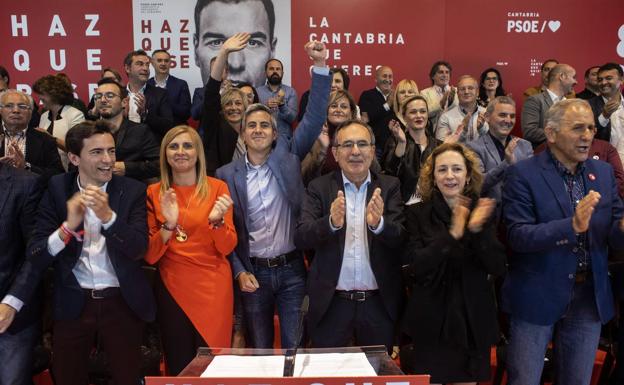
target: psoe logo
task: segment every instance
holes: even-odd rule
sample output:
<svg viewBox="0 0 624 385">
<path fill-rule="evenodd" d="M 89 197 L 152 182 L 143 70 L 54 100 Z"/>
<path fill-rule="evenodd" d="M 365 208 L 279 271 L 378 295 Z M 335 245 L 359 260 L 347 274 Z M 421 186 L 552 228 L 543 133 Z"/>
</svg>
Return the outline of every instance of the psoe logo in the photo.
<svg viewBox="0 0 624 385">
<path fill-rule="evenodd" d="M 539 20 L 539 13 L 527 12 L 508 12 L 507 29 L 507 33 L 544 33 L 549 31 L 555 33 L 563 26 L 559 20 Z"/>
</svg>

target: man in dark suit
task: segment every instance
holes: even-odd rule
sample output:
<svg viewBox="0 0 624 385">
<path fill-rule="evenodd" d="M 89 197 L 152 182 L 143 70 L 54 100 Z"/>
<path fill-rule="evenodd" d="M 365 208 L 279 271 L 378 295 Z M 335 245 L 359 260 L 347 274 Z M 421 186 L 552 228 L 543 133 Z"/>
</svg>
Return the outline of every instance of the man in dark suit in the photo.
<svg viewBox="0 0 624 385">
<path fill-rule="evenodd" d="M 27 128 L 30 120 L 33 107 L 33 100 L 29 95 L 16 90 L 7 90 L 0 97 L 0 113 L 2 117 L 3 134 L 0 138 L 0 161 L 16 168 L 29 170 L 48 179 L 53 175 L 64 172 L 64 171 L 54 138 L 48 134 L 33 128 Z"/>
<path fill-rule="evenodd" d="M 308 294 L 310 299 L 309 330 L 313 347 L 333 347 L 346 346 L 355 337 L 355 345 L 385 345 L 390 352 L 393 344 L 394 326 L 399 316 L 402 299 L 401 266 L 399 247 L 402 243 L 404 233 L 403 220 L 403 206 L 398 178 L 369 172 L 374 155 L 375 143 L 374 135 L 370 127 L 358 121 L 348 121 L 335 132 L 333 152 L 341 170 L 315 179 L 309 184 L 295 238 L 297 247 L 303 249 L 314 249 L 315 253 L 308 279 Z"/>
<path fill-rule="evenodd" d="M 171 55 L 165 50 L 162 49 L 152 52 L 152 65 L 155 71 L 155 76 L 148 80 L 148 84 L 165 89 L 167 93 L 169 103 L 172 109 L 174 125 L 186 124 L 191 112 L 191 98 L 189 88 L 187 82 L 170 74 L 170 63 Z"/>
<path fill-rule="evenodd" d="M 304 187 L 301 178 L 300 161 L 309 151 L 318 136 L 325 121 L 331 80 L 328 69 L 325 65 L 326 47 L 321 43 L 314 41 L 306 44 L 306 53 L 313 59 L 312 82 L 309 104 L 304 118 L 295 131 L 292 140 L 287 139 L 285 134 L 278 134 L 278 128 L 269 108 L 261 104 L 253 104 L 244 112 L 241 136 L 246 146 L 246 154 L 217 170 L 216 176 L 227 183 L 235 206 L 234 217 L 238 235 L 238 245 L 230 257 L 233 273 L 242 293 L 242 303 L 246 318 L 249 322 L 246 328 L 253 348 L 269 348 L 273 346 L 273 319 L 276 309 L 280 319 L 281 345 L 285 348 L 298 347 L 297 328 L 300 307 L 305 293 L 305 268 L 302 255 L 295 247 L 294 236 L 296 223 L 299 216 Z M 224 45 L 237 38 L 238 34 L 228 39 Z"/>
<path fill-rule="evenodd" d="M 159 143 L 168 130 L 174 126 L 174 119 L 172 109 L 166 91 L 148 83 L 150 59 L 146 52 L 142 50 L 138 50 L 128 53 L 124 61 L 124 67 L 128 77 L 128 83 L 127 87 L 130 97 L 128 108 L 128 119 L 136 123 L 144 123 L 148 125 Z"/>
<path fill-rule="evenodd" d="M 533 95 L 526 99 L 522 109 L 521 126 L 523 134 L 523 138 L 531 142 L 534 149 L 546 140 L 544 132 L 545 118 L 548 109 L 555 103 L 565 99 L 565 95 L 571 92 L 574 86 L 577 82 L 575 78 L 576 72 L 574 68 L 566 64 L 556 64 L 550 71 L 548 75 L 549 79 L 547 88 L 543 92 Z"/>
<path fill-rule="evenodd" d="M 78 171 L 52 177 L 38 209 L 36 227 L 28 247 L 27 259 L 17 280 L 26 284 L 15 286 L 7 293 L 24 303 L 31 303 L 35 286 L 48 266 L 54 264 L 55 283 L 54 288 L 53 370 L 56 383 L 67 385 L 83 385 L 88 383 L 88 360 L 94 342 L 108 354 L 111 374 L 114 382 L 120 384 L 138 384 L 141 371 L 141 343 L 143 322 L 155 320 L 155 304 L 149 284 L 141 268 L 141 261 L 148 244 L 145 185 L 131 179 L 114 175 L 115 145 L 108 122 L 101 121 L 80 123 L 68 131 L 66 138 L 69 159 Z"/>
<path fill-rule="evenodd" d="M 599 68 L 598 73 L 598 83 L 600 94 L 588 100 L 593 112 L 597 129 L 596 138 L 604 140 L 611 141 L 611 123 L 610 119 L 613 113 L 624 108 L 624 98 L 621 93 L 622 85 L 624 78 L 624 72 L 619 64 L 615 63 L 606 63 Z"/>
<path fill-rule="evenodd" d="M 391 99 L 393 80 L 393 73 L 391 68 L 387 66 L 380 66 L 376 72 L 376 87 L 362 92 L 358 104 L 360 108 L 363 121 L 371 126 L 375 135 L 378 150 L 376 156 L 380 158 L 389 134 L 388 124 L 393 114 L 392 110 L 388 103 Z"/>
<path fill-rule="evenodd" d="M 3 301 L 0 305 L 0 371 L 0 383 L 22 385 L 31 384 L 34 345 L 39 334 L 39 303 L 38 299 L 26 306 L 13 318 L 19 302 L 15 303 L 15 298 L 7 294 L 11 288 L 30 283 L 16 278 L 26 256 L 26 246 L 34 226 L 37 207 L 42 190 L 38 178 L 35 174 L 0 163 L 0 245 L 0 297 Z"/>
<path fill-rule="evenodd" d="M 586 100 L 592 99 L 594 96 L 600 95 L 600 91 L 598 81 L 598 73 L 600 66 L 593 66 L 586 69 L 584 76 L 584 80 L 585 86 L 584 90 L 576 94 L 576 97 Z"/>
<path fill-rule="evenodd" d="M 595 129 L 591 108 L 585 100 L 572 99 L 562 101 L 552 106 L 545 117 L 545 133 L 549 148 L 540 154 L 511 166 L 508 170 L 503 192 L 503 214 L 508 230 L 508 243 L 512 250 L 509 272 L 503 285 L 502 296 L 503 309 L 510 314 L 510 344 L 508 348 L 507 365 L 510 385 L 537 384 L 541 376 L 547 344 L 552 340 L 554 345 L 557 384 L 587 385 L 590 381 L 602 323 L 609 321 L 614 315 L 613 297 L 607 267 L 608 248 L 620 249 L 624 247 L 624 208 L 620 199 L 612 168 L 609 164 L 588 157 Z"/>
<path fill-rule="evenodd" d="M 125 176 L 146 182 L 152 181 L 159 177 L 160 170 L 159 165 L 159 153 L 160 147 L 147 125 L 133 122 L 123 116 L 123 111 L 128 107 L 128 91 L 113 79 L 103 79 L 98 82 L 98 87 L 94 96 L 96 103 L 96 110 L 101 118 L 111 123 L 116 146 L 116 160 L 113 173 L 121 176 Z"/>
</svg>

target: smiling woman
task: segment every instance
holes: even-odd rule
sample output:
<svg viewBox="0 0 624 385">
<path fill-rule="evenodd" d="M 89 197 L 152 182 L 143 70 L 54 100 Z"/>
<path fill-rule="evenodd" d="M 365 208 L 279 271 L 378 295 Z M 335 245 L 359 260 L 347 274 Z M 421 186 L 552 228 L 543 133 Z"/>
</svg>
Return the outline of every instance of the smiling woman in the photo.
<svg viewBox="0 0 624 385">
<path fill-rule="evenodd" d="M 161 329 L 162 340 L 168 367 L 171 375 L 177 375 L 191 360 L 199 346 L 229 347 L 232 327 L 233 301 L 232 275 L 230 265 L 226 257 L 236 245 L 237 238 L 233 223 L 232 204 L 227 186 L 224 182 L 206 176 L 203 146 L 200 137 L 194 129 L 188 126 L 178 126 L 166 133 L 161 145 L 161 182 L 149 186 L 147 195 L 148 222 L 150 233 L 149 247 L 144 259 L 151 264 L 158 264 L 160 273 L 156 286 L 158 309 L 157 319 Z"/>
</svg>

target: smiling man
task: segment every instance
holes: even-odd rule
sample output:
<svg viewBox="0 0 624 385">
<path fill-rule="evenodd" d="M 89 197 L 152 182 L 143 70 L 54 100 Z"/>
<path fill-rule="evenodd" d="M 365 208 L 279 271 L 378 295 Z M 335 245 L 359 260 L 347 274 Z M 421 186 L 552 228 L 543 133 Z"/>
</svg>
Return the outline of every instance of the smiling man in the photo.
<svg viewBox="0 0 624 385">
<path fill-rule="evenodd" d="M 143 322 L 155 320 L 155 306 L 150 287 L 142 270 L 142 258 L 148 244 L 145 185 L 131 179 L 114 175 L 115 143 L 107 121 L 80 123 L 69 130 L 66 137 L 68 157 L 78 171 L 52 177 L 37 212 L 37 219 L 27 254 L 27 259 L 18 279 L 29 284 L 9 291 L 9 295 L 15 298 L 14 305 L 18 312 L 22 304 L 30 302 L 43 273 L 50 265 L 54 265 L 55 281 L 54 293 L 53 368 L 56 382 L 68 385 L 88 384 L 89 353 L 95 343 L 108 353 L 111 374 L 114 381 L 120 384 L 138 384 L 141 373 L 141 343 Z"/>
<path fill-rule="evenodd" d="M 507 96 L 498 96 L 488 104 L 485 114 L 485 118 L 489 126 L 489 132 L 478 139 L 467 144 L 480 158 L 481 171 L 485 176 L 481 192 L 482 196 L 495 199 L 497 203 L 496 218 L 500 218 L 503 180 L 508 167 L 521 160 L 529 158 L 534 154 L 530 141 L 511 135 L 516 119 L 516 106 L 514 100 Z"/>
<path fill-rule="evenodd" d="M 240 82 L 247 82 L 257 87 L 264 84 L 266 80 L 264 65 L 274 54 L 277 39 L 274 35 L 275 25 L 275 14 L 272 0 L 198 0 L 195 7 L 194 16 L 196 29 L 193 39 L 195 51 L 195 61 L 201 72 L 203 84 L 207 84 L 210 74 L 210 61 L 219 51 L 223 43 L 230 37 L 239 32 L 249 33 L 251 37 L 247 48 L 230 56 L 228 61 L 229 73 L 229 79 L 236 84 Z"/>
<path fill-rule="evenodd" d="M 310 182 L 303 205 L 301 218 L 297 226 L 296 243 L 300 249 L 315 249 L 308 282 L 308 294 L 310 298 L 309 329 L 313 348 L 346 346 L 353 341 L 356 346 L 384 345 L 391 351 L 395 333 L 394 326 L 399 317 L 401 300 L 401 263 L 398 250 L 403 238 L 403 207 L 398 178 L 368 171 L 375 156 L 375 139 L 372 129 L 360 121 L 350 120 L 338 128 L 335 134 L 332 151 L 340 169 Z"/>
<path fill-rule="evenodd" d="M 513 254 L 510 258 L 511 264 L 502 291 L 503 309 L 510 314 L 510 342 L 507 353 L 507 366 L 510 385 L 531 384 L 539 383 L 548 344 L 552 339 L 554 347 L 555 376 L 558 383 L 569 385 L 586 385 L 590 382 L 601 326 L 614 316 L 614 304 L 607 264 L 608 249 L 624 249 L 623 209 L 611 165 L 589 157 L 592 140 L 596 129 L 591 108 L 585 100 L 571 99 L 557 102 L 546 112 L 544 133 L 548 144 L 547 150 L 529 159 L 519 162 L 508 169 L 503 192 L 503 215 L 507 228 L 508 242 Z"/>
<path fill-rule="evenodd" d="M 251 346 L 255 348 L 271 348 L 273 344 L 273 318 L 276 309 L 280 319 L 281 344 L 284 349 L 298 346 L 297 329 L 300 308 L 305 292 L 305 267 L 301 251 L 295 248 L 294 239 L 295 226 L 299 216 L 304 189 L 301 177 L 300 161 L 309 151 L 319 134 L 326 119 L 331 77 L 325 64 L 326 46 L 316 41 L 305 44 L 306 55 L 313 59 L 312 82 L 308 108 L 291 141 L 285 134 L 279 133 L 271 109 L 261 104 L 251 104 L 244 114 L 240 135 L 246 147 L 246 153 L 236 160 L 218 169 L 215 176 L 226 181 L 236 208 L 234 218 L 239 240 L 234 253 L 230 257 L 233 273 L 242 293 L 242 308 L 248 321 L 247 330 Z"/>
<path fill-rule="evenodd" d="M 124 60 L 124 67 L 128 77 L 127 90 L 129 94 L 129 99 L 127 115 L 130 120 L 137 123 L 144 123 L 148 125 L 159 143 L 167 131 L 174 126 L 173 115 L 166 91 L 148 83 L 149 74 L 150 58 L 144 50 L 136 50 L 127 54 Z"/>
</svg>

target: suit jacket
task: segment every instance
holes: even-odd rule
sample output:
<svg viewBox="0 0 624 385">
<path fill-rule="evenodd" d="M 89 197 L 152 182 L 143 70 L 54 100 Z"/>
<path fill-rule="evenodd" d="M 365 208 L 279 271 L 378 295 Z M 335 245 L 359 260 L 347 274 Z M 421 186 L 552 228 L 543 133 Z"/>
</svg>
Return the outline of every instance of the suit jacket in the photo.
<svg viewBox="0 0 624 385">
<path fill-rule="evenodd" d="M 300 213 L 301 203 L 304 192 L 304 187 L 302 182 L 300 164 L 301 160 L 309 151 L 319 134 L 327 116 L 327 107 L 332 76 L 328 75 L 322 75 L 313 71 L 310 100 L 306 114 L 290 139 L 284 134 L 279 135 L 274 148 L 267 159 L 267 163 L 277 181 L 282 192 L 287 199 L 293 216 L 292 223 L 296 223 Z M 247 188 L 247 168 L 244 156 L 218 169 L 216 173 L 217 178 L 224 180 L 227 184 L 234 204 L 234 221 L 238 236 L 238 243 L 235 250 L 230 256 L 234 277 L 243 271 L 254 272 L 250 259 L 249 250 L 249 232 L 247 228 L 248 207 Z"/>
<path fill-rule="evenodd" d="M 611 120 L 607 119 L 608 122 L 606 126 L 602 126 L 599 121 L 599 117 L 603 110 L 605 103 L 602 95 L 598 95 L 588 100 L 587 100 L 591 107 L 594 115 L 595 123 L 597 130 L 595 137 L 609 142 L 611 135 Z"/>
<path fill-rule="evenodd" d="M 167 95 L 167 91 L 147 83 L 145 87 L 144 94 L 146 101 L 146 109 L 147 113 L 143 122 L 148 125 L 159 143 L 170 128 L 174 127 L 174 119 L 171 105 Z"/>
<path fill-rule="evenodd" d="M 545 120 L 546 113 L 553 103 L 549 93 L 545 91 L 531 96 L 524 101 L 521 118 L 521 126 L 523 134 L 523 138 L 531 142 L 534 148 L 538 146 L 546 140 L 544 132 Z"/>
<path fill-rule="evenodd" d="M 184 80 L 171 75 L 168 76 L 166 84 L 166 91 L 173 115 L 173 124 L 176 125 L 186 124 L 191 112 L 191 98 L 188 83 Z M 148 80 L 149 85 L 156 86 L 155 80 L 153 77 Z"/>
<path fill-rule="evenodd" d="M 310 329 L 314 330 L 329 307 L 336 290 L 342 264 L 346 230 L 346 225 L 334 232 L 329 225 L 330 207 L 339 190 L 344 190 L 342 172 L 338 170 L 332 173 L 324 175 L 310 182 L 303 204 L 301 217 L 298 223 L 295 238 L 295 245 L 301 249 L 315 249 L 315 255 L 310 268 L 307 285 L 310 302 L 308 317 Z M 405 234 L 403 224 L 403 203 L 401 197 L 399 180 L 394 177 L 371 172 L 371 182 L 367 189 L 366 205 L 370 200 L 373 192 L 377 187 L 381 188 L 381 195 L 384 202 L 384 229 L 377 235 L 368 229 L 367 236 L 371 267 L 378 285 L 385 307 L 390 318 L 397 321 L 400 313 L 402 300 L 401 261 L 399 250 Z"/>
<path fill-rule="evenodd" d="M 0 300 L 6 295 L 10 288 L 30 283 L 22 281 L 16 279 L 25 259 L 26 253 L 26 246 L 34 227 L 37 207 L 42 191 L 41 178 L 29 172 L 0 163 L 0 246 Z M 11 333 L 16 332 L 30 325 L 38 319 L 40 296 L 37 296 L 37 300 L 27 306 L 22 307 L 8 330 Z"/>
<path fill-rule="evenodd" d="M 116 160 L 125 162 L 125 175 L 131 178 L 144 181 L 150 178 L 155 178 L 160 175 L 159 158 L 159 153 L 160 147 L 147 125 L 136 123 L 124 118 L 123 122 L 115 134 Z"/>
<path fill-rule="evenodd" d="M 362 113 L 367 113 L 369 119 L 369 123 L 375 135 L 376 145 L 378 148 L 383 149 L 386 141 L 390 134 L 389 133 L 388 124 L 393 115 L 392 109 L 386 110 L 384 107 L 386 100 L 382 94 L 375 88 L 362 91 L 358 104 Z"/>
<path fill-rule="evenodd" d="M 84 293 L 72 271 L 78 260 L 82 249 L 82 243 L 73 238 L 55 257 L 48 252 L 48 237 L 56 230 L 67 217 L 66 201 L 78 191 L 77 173 L 70 172 L 52 178 L 38 208 L 36 227 L 28 246 L 27 259 L 18 279 L 28 284 L 13 289 L 8 293 L 27 303 L 31 301 L 36 283 L 40 281 L 43 272 L 49 265 L 54 264 L 54 293 L 53 306 L 55 319 L 66 320 L 79 318 L 84 305 Z M 155 303 L 151 288 L 142 269 L 142 260 L 148 244 L 148 232 L 146 218 L 146 187 L 143 183 L 124 177 L 113 176 L 107 186 L 110 207 L 117 215 L 115 222 L 107 229 L 102 228 L 101 233 L 106 239 L 107 252 L 119 282 L 122 297 L 137 316 L 145 321 L 152 321 L 155 317 Z"/>
<path fill-rule="evenodd" d="M 31 128 L 26 129 L 26 148 L 25 161 L 31 164 L 31 171 L 42 176 L 47 180 L 53 175 L 65 172 L 60 157 L 56 144 L 54 139 L 47 134 Z M 5 148 L 4 139 L 0 143 L 0 157 L 5 156 Z"/>
<path fill-rule="evenodd" d="M 505 159 L 501 159 L 500 155 L 494 142 L 495 139 L 489 134 L 485 134 L 478 139 L 467 144 L 479 157 L 481 170 L 485 177 L 482 188 L 481 195 L 485 197 L 494 198 L 497 202 L 497 206 L 500 206 L 502 199 L 502 186 L 506 170 L 510 165 Z M 520 138 L 513 153 L 517 162 L 533 156 L 533 149 L 530 142 Z"/>
<path fill-rule="evenodd" d="M 510 259 L 510 268 L 503 287 L 503 308 L 514 316 L 531 323 L 543 325 L 552 325 L 564 315 L 572 294 L 575 278 L 577 259 L 572 250 L 576 247 L 576 235 L 572 226 L 574 211 L 562 178 L 556 169 L 549 150 L 519 162 L 508 169 L 506 181 L 503 190 L 503 216 L 507 226 L 508 243 L 513 253 Z M 624 248 L 624 235 L 619 229 L 619 221 L 622 217 L 624 208 L 620 199 L 612 168 L 609 164 L 589 158 L 585 163 L 585 168 L 582 174 L 586 191 L 593 190 L 601 193 L 601 198 L 593 213 L 587 233 L 587 250 L 590 256 L 595 296 L 598 312 L 603 323 L 612 318 L 614 313 L 613 300 L 607 269 L 607 246 L 619 249 Z"/>
</svg>

